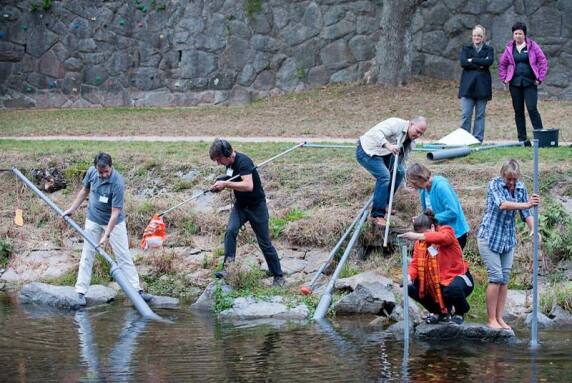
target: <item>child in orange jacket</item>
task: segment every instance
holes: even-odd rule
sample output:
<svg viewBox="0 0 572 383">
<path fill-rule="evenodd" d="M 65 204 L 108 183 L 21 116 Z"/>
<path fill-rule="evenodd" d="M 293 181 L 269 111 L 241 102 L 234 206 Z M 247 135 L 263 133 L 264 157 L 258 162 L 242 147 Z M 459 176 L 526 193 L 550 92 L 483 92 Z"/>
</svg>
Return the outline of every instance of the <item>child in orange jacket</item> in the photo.
<svg viewBox="0 0 572 383">
<path fill-rule="evenodd" d="M 402 233 L 401 237 L 411 240 L 415 240 L 413 259 L 408 269 L 409 279 L 408 295 L 423 305 L 431 313 L 426 319 L 426 323 L 436 323 L 440 321 L 451 321 L 461 325 L 464 321 L 464 315 L 469 311 L 470 307 L 466 299 L 473 291 L 474 286 L 467 262 L 463 258 L 462 251 L 451 226 L 437 224 L 432 211 L 428 209 L 422 214 L 414 218 L 413 224 L 415 232 Z"/>
</svg>

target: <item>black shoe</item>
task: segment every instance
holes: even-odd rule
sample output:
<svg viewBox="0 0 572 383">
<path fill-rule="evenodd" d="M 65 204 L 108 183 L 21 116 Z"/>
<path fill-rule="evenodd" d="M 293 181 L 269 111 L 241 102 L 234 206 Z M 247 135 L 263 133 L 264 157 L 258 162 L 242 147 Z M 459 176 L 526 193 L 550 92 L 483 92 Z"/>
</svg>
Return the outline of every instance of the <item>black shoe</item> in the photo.
<svg viewBox="0 0 572 383">
<path fill-rule="evenodd" d="M 86 295 L 82 293 L 78 293 L 78 298 L 80 307 L 81 306 L 85 306 L 87 304 L 85 296 Z"/>
<path fill-rule="evenodd" d="M 218 279 L 224 279 L 228 277 L 229 273 L 228 271 L 223 269 L 223 270 L 216 272 L 215 273 L 215 277 Z"/>
<path fill-rule="evenodd" d="M 274 279 L 272 285 L 274 287 L 283 287 L 285 284 L 286 283 L 284 278 L 281 276 L 274 276 Z"/>
<path fill-rule="evenodd" d="M 449 322 L 450 320 L 450 316 L 446 314 L 440 314 L 438 315 L 434 314 L 430 314 L 425 318 L 425 322 L 428 324 L 437 324 L 440 322 Z"/>
<path fill-rule="evenodd" d="M 462 325 L 464 322 L 464 317 L 461 315 L 454 315 L 450 317 L 450 322 L 458 325 Z"/>
<path fill-rule="evenodd" d="M 530 140 L 529 141 L 528 139 L 523 142 L 524 147 L 530 147 L 532 146 Z"/>
<path fill-rule="evenodd" d="M 143 299 L 145 302 L 149 302 L 153 299 L 153 295 L 147 293 L 142 290 L 139 290 L 139 294 Z"/>
</svg>

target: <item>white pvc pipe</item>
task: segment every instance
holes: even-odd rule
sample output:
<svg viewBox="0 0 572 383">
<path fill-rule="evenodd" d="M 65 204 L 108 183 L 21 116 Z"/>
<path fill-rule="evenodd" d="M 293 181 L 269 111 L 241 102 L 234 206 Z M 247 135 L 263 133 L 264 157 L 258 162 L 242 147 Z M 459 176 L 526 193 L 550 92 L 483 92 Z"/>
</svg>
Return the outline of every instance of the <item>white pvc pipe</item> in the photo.
<svg viewBox="0 0 572 383">
<path fill-rule="evenodd" d="M 399 154 L 395 154 L 394 160 L 394 164 L 390 192 L 390 197 L 387 212 L 387 217 L 384 236 L 384 242 L 382 246 L 387 247 L 389 232 L 391 216 L 392 206 L 396 180 L 399 156 Z"/>
</svg>

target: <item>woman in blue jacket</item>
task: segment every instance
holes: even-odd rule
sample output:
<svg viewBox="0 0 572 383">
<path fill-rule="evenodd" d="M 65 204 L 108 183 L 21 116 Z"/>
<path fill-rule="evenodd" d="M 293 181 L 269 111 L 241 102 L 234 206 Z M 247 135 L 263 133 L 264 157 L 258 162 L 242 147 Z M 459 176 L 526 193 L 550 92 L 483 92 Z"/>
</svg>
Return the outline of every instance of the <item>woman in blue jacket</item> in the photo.
<svg viewBox="0 0 572 383">
<path fill-rule="evenodd" d="M 419 191 L 421 202 L 422 210 L 431 209 L 435 215 L 435 219 L 439 225 L 448 225 L 452 227 L 462 249 L 465 247 L 468 233 L 470 229 L 457 196 L 454 190 L 445 177 L 436 175 L 432 176 L 431 171 L 426 167 L 418 163 L 414 163 L 409 168 L 407 172 L 408 181 Z"/>
<path fill-rule="evenodd" d="M 463 46 L 460 57 L 460 64 L 463 69 L 461 77 L 458 96 L 461 100 L 462 117 L 461 120 L 461 128 L 471 133 L 482 143 L 484 139 L 485 121 L 485 112 L 487 101 L 491 100 L 492 96 L 492 87 L 491 76 L 489 68 L 494 62 L 494 51 L 492 47 L 485 43 L 486 36 L 484 27 L 477 25 L 472 29 L 472 43 L 467 45 Z M 473 109 L 475 113 L 474 127 L 471 131 Z"/>
</svg>

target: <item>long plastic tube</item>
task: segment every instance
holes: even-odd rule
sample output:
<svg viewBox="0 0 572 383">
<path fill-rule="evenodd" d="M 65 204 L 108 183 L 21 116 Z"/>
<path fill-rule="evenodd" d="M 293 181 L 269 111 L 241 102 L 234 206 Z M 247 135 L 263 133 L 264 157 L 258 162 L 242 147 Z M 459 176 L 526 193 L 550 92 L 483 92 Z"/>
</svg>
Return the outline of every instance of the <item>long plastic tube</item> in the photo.
<svg viewBox="0 0 572 383">
<path fill-rule="evenodd" d="M 315 144 L 306 142 L 303 147 L 314 148 L 342 148 L 355 149 L 357 145 L 353 145 L 333 144 Z"/>
<path fill-rule="evenodd" d="M 390 195 L 387 212 L 387 218 L 385 228 L 383 247 L 387 247 L 388 241 L 389 232 L 391 216 L 393 200 L 393 195 L 394 195 L 396 179 L 397 175 L 397 171 L 399 163 L 399 154 L 395 154 L 394 161 L 392 178 L 390 190 Z"/>
<path fill-rule="evenodd" d="M 538 214 L 539 206 L 534 206 L 533 211 L 534 222 L 533 229 L 533 288 L 531 334 L 530 346 L 534 348 L 538 346 L 538 256 L 539 246 L 538 227 L 539 227 Z M 538 164 L 539 160 L 538 155 L 539 140 L 534 138 L 533 143 L 533 188 L 535 194 L 539 194 L 538 171 Z"/>
<path fill-rule="evenodd" d="M 305 145 L 307 143 L 303 142 L 292 147 L 274 156 L 255 166 L 252 170 L 259 168 L 272 161 L 296 149 Z M 212 191 L 208 189 L 200 193 L 189 198 L 189 199 L 185 200 L 178 204 L 166 210 L 159 214 L 159 216 L 163 216 L 167 214 L 181 206 L 201 196 Z M 240 175 L 234 176 L 227 180 L 230 181 L 238 178 Z"/>
<path fill-rule="evenodd" d="M 323 294 L 322 295 L 313 317 L 314 320 L 319 320 L 324 318 L 332 300 L 332 293 L 335 283 L 349 256 L 359 236 L 362 227 L 369 213 L 367 209 L 363 211 L 363 212 L 359 221 L 354 230 L 354 232 L 337 266 L 335 271 L 330 280 Z"/>
<path fill-rule="evenodd" d="M 523 143 L 504 143 L 502 144 L 496 144 L 476 147 L 472 148 L 468 146 L 463 146 L 455 148 L 438 150 L 427 153 L 427 160 L 439 160 L 456 158 L 465 156 L 471 154 L 472 152 L 476 152 L 484 150 L 506 147 L 523 146 Z"/>
<path fill-rule="evenodd" d="M 409 341 L 409 308 L 408 285 L 408 271 L 407 267 L 408 259 L 407 261 L 408 252 L 407 245 L 403 244 L 401 249 L 402 261 L 403 300 L 403 307 L 404 329 L 404 342 L 406 345 Z"/>
<path fill-rule="evenodd" d="M 153 312 L 137 291 L 133 287 L 129 282 L 117 264 L 108 253 L 92 240 L 75 221 L 68 216 L 64 215 L 64 212 L 50 199 L 43 193 L 27 178 L 14 166 L 11 170 L 16 176 L 20 180 L 33 192 L 39 197 L 62 218 L 65 222 L 79 233 L 105 260 L 110 265 L 112 278 L 116 281 L 142 316 L 149 319 L 162 320 L 160 316 Z"/>
<path fill-rule="evenodd" d="M 320 267 L 316 272 L 314 276 L 308 286 L 301 289 L 304 294 L 310 294 L 313 289 L 315 284 L 325 269 L 331 262 L 342 245 L 343 243 L 351 232 L 353 228 L 360 218 L 365 210 L 367 210 L 372 202 L 374 196 L 371 196 L 355 218 L 354 219 L 335 246 L 331 251 L 327 259 Z"/>
</svg>

